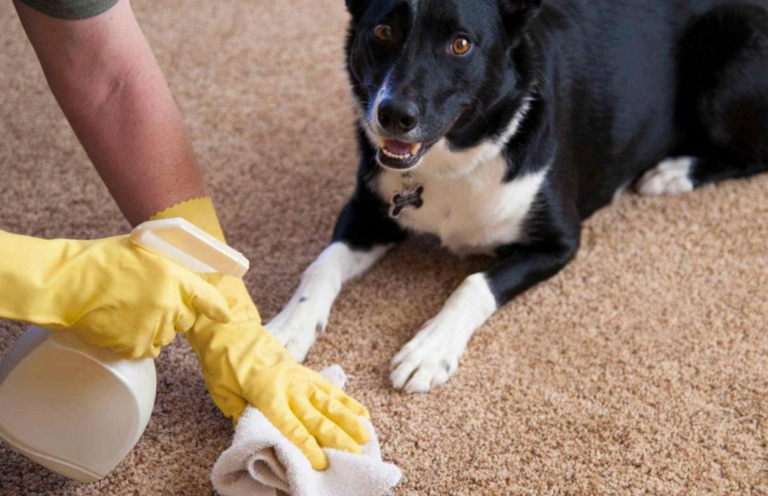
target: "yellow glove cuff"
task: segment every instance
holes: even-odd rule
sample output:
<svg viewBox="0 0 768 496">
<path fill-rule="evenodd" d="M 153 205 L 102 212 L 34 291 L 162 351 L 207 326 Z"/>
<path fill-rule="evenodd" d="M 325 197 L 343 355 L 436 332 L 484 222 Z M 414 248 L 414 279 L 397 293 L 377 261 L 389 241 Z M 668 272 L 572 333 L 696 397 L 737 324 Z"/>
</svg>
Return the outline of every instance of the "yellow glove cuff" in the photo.
<svg viewBox="0 0 768 496">
<path fill-rule="evenodd" d="M 225 238 L 212 201 L 211 197 L 201 197 L 188 200 L 174 205 L 152 216 L 149 220 L 156 220 L 174 218 L 183 218 L 220 240 L 226 242 Z"/>
</svg>

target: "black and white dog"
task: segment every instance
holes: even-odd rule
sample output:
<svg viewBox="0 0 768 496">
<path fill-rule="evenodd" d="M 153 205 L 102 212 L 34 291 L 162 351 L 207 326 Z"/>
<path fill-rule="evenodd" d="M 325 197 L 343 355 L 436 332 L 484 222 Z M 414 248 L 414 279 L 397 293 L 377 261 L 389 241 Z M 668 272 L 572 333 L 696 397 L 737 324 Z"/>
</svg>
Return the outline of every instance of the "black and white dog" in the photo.
<svg viewBox="0 0 768 496">
<path fill-rule="evenodd" d="M 498 259 L 486 272 L 470 275 L 435 316 L 394 359 L 391 380 L 396 388 L 423 393 L 446 382 L 455 371 L 471 335 L 499 308 L 517 295 L 556 274 L 573 259 L 579 247 L 581 222 L 632 184 L 643 195 L 681 193 L 709 183 L 768 170 L 768 0 L 346 0 L 352 18 L 347 47 L 348 67 L 359 117 L 360 162 L 357 189 L 339 217 L 332 243 L 304 274 L 299 289 L 283 311 L 266 326 L 302 361 L 327 321 L 333 303 L 343 283 L 365 272 L 411 231 L 436 235 L 449 250 L 460 254 L 489 253 Z"/>
</svg>

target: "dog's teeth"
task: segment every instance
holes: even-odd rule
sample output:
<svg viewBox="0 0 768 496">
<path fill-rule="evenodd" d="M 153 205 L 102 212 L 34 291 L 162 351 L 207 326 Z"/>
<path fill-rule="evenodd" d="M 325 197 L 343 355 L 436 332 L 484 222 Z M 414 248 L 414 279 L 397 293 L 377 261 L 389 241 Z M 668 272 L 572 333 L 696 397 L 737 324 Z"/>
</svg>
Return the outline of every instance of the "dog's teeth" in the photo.
<svg viewBox="0 0 768 496">
<path fill-rule="evenodd" d="M 392 153 L 385 148 L 381 148 L 382 152 L 387 156 L 398 160 L 405 160 L 411 157 L 409 154 L 403 154 L 401 155 Z"/>
<path fill-rule="evenodd" d="M 381 149 L 385 149 L 386 147 L 386 141 L 382 138 L 380 138 L 379 141 L 379 145 Z"/>
<path fill-rule="evenodd" d="M 422 145 L 419 143 L 415 144 L 411 147 L 410 153 L 412 156 L 416 156 L 420 150 Z"/>
</svg>

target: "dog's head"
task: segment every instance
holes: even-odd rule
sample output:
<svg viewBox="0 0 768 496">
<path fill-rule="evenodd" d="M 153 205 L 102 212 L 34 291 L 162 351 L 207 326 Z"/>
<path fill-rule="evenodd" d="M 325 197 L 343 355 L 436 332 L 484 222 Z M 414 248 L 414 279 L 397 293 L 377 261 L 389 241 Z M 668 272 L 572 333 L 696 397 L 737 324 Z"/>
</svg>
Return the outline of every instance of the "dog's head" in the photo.
<svg viewBox="0 0 768 496">
<path fill-rule="evenodd" d="M 433 145 L 445 137 L 452 146 L 466 143 L 466 130 L 477 128 L 480 121 L 488 119 L 487 113 L 501 98 L 511 98 L 520 88 L 520 73 L 512 55 L 524 35 L 528 21 L 538 14 L 542 0 L 345 0 L 353 17 L 347 46 L 348 66 L 359 107 L 361 125 L 377 151 L 377 162 L 384 167 L 403 171 L 415 168 Z"/>
</svg>

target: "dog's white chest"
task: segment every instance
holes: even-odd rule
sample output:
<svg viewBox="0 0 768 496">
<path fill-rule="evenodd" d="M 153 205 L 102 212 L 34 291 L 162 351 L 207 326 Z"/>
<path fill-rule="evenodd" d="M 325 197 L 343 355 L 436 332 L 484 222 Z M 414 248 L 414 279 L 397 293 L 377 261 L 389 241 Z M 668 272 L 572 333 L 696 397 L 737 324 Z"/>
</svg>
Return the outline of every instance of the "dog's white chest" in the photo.
<svg viewBox="0 0 768 496">
<path fill-rule="evenodd" d="M 438 236 L 444 246 L 453 252 L 462 255 L 488 253 L 505 244 L 521 240 L 525 234 L 525 222 L 544 180 L 547 170 L 527 175 L 508 182 L 503 182 L 505 167 L 503 156 L 497 155 L 482 162 L 465 174 L 457 175 L 455 164 L 445 164 L 441 171 L 432 161 L 441 159 L 438 153 L 434 158 L 427 156 L 421 166 L 413 172 L 413 182 L 423 185 L 423 206 L 418 209 L 405 210 L 397 220 L 400 225 L 408 229 Z M 399 172 L 386 170 L 379 177 L 378 188 L 383 197 L 387 198 L 404 187 L 403 178 Z"/>
</svg>

